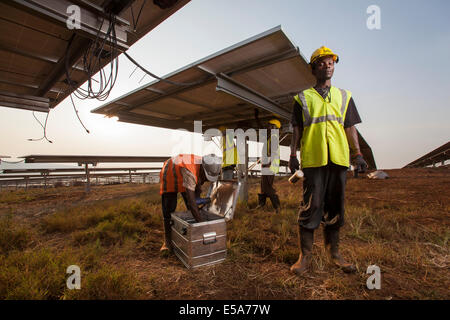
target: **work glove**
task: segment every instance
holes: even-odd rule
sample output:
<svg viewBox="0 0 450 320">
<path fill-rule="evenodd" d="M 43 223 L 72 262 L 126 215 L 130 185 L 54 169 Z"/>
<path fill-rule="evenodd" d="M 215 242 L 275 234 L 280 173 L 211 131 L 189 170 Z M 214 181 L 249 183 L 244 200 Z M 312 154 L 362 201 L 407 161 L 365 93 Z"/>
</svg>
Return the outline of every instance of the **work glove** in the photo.
<svg viewBox="0 0 450 320">
<path fill-rule="evenodd" d="M 291 170 L 291 173 L 293 173 L 299 170 L 299 162 L 296 155 L 291 155 L 289 161 L 288 165 L 290 170 Z"/>
<path fill-rule="evenodd" d="M 358 173 L 363 173 L 367 171 L 368 166 L 366 162 L 361 154 L 357 154 L 357 155 L 353 157 L 353 162 L 355 166 Z"/>
</svg>

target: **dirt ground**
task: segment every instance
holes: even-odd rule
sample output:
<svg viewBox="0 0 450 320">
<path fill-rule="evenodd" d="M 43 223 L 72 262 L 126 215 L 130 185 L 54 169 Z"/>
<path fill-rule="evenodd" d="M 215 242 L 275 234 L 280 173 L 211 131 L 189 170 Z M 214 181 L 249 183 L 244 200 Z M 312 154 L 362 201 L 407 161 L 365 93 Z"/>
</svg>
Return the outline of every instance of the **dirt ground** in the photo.
<svg viewBox="0 0 450 320">
<path fill-rule="evenodd" d="M 11 191 L 1 191 L 0 196 L 0 217 L 10 217 L 16 228 L 23 227 L 33 235 L 24 245 L 3 251 L 0 262 L 9 267 L 0 278 L 0 295 L 2 295 L 2 279 L 13 278 L 10 259 L 12 255 L 28 255 L 43 249 L 49 249 L 57 260 L 64 250 L 76 251 L 82 259 L 78 262 L 82 271 L 93 277 L 106 269 L 115 270 L 128 279 L 126 284 L 111 286 L 116 296 L 94 291 L 94 280 L 86 284 L 85 294 L 71 297 L 63 286 L 55 290 L 55 295 L 41 295 L 43 299 L 62 298 L 180 299 L 450 299 L 449 257 L 450 213 L 450 170 L 443 168 L 386 170 L 390 178 L 386 180 L 372 180 L 365 177 L 354 179 L 349 176 L 346 193 L 346 223 L 341 232 L 341 253 L 355 263 L 358 271 L 354 274 L 345 274 L 331 264 L 324 249 L 321 229 L 315 232 L 314 259 L 311 272 L 302 278 L 288 272 L 298 256 L 296 218 L 302 190 L 301 183 L 290 185 L 285 177 L 277 178 L 275 185 L 282 203 L 281 214 L 275 214 L 269 201 L 264 210 L 253 210 L 259 190 L 259 180 L 251 179 L 248 207 L 239 203 L 234 219 L 227 224 L 227 258 L 225 262 L 212 266 L 189 270 L 174 256 L 159 253 L 163 236 L 158 185 L 129 184 L 93 187 L 91 193 L 86 194 L 83 187 L 68 187 Z M 60 225 L 54 227 L 57 216 L 76 219 L 71 216 L 116 205 L 125 208 L 131 203 L 139 207 L 133 231 L 128 233 L 124 232 L 131 222 L 127 221 L 110 230 L 108 242 L 95 223 L 61 226 L 65 221 L 57 220 Z M 369 290 L 366 284 L 368 278 L 367 267 L 375 264 L 381 269 L 381 289 Z M 7 295 L 24 284 L 18 280 L 4 285 L 2 298 L 32 298 L 20 293 Z M 87 263 L 86 257 L 94 245 L 97 249 L 92 266 Z M 181 199 L 179 209 L 184 209 Z"/>
</svg>

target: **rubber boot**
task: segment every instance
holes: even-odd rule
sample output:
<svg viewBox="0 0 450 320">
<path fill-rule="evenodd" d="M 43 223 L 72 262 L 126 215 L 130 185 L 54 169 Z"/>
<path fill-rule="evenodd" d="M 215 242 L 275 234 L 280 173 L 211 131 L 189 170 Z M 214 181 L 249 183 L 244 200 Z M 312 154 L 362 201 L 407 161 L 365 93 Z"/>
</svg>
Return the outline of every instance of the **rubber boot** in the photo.
<svg viewBox="0 0 450 320">
<path fill-rule="evenodd" d="M 276 213 L 279 213 L 280 211 L 280 201 L 278 195 L 274 194 L 275 195 L 270 196 L 270 199 L 272 203 L 273 208 L 274 208 Z"/>
<path fill-rule="evenodd" d="M 257 207 L 254 208 L 254 210 L 260 209 L 264 207 L 266 203 L 266 198 L 267 198 L 266 194 L 258 194 L 258 203 Z"/>
<path fill-rule="evenodd" d="M 339 229 L 324 228 L 324 233 L 325 249 L 329 252 L 331 260 L 334 264 L 340 268 L 346 273 L 353 273 L 356 271 L 356 267 L 352 264 L 348 262 L 340 255 L 339 250 Z"/>
<path fill-rule="evenodd" d="M 305 274 L 309 269 L 311 264 L 312 258 L 312 249 L 314 238 L 314 230 L 310 230 L 299 226 L 299 245 L 301 252 L 298 260 L 295 264 L 291 266 L 290 271 L 298 275 Z"/>
<path fill-rule="evenodd" d="M 160 247 L 160 251 L 172 251 L 171 234 L 171 220 L 168 220 L 164 219 L 164 242 L 161 248 Z"/>
</svg>

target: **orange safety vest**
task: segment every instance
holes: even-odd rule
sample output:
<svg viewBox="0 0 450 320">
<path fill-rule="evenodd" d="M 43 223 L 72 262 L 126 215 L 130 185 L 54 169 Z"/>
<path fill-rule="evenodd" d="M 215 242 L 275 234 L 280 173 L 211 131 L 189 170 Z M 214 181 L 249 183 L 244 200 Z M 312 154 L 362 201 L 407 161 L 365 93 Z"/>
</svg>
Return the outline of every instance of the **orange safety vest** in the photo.
<svg viewBox="0 0 450 320">
<path fill-rule="evenodd" d="M 200 168 L 202 161 L 202 157 L 196 155 L 190 154 L 181 154 L 167 160 L 164 164 L 160 173 L 160 196 L 164 193 L 173 192 L 184 192 L 186 191 L 183 185 L 183 178 L 181 172 L 181 168 L 185 168 L 193 174 L 195 178 L 196 183 L 198 183 L 200 172 Z"/>
</svg>

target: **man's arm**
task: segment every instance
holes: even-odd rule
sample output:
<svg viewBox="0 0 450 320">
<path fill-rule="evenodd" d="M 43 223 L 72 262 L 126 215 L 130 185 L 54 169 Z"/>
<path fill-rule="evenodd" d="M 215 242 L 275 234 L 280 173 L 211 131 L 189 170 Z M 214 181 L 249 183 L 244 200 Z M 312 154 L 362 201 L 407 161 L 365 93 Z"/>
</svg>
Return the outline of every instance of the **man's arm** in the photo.
<svg viewBox="0 0 450 320">
<path fill-rule="evenodd" d="M 189 206 L 190 206 L 191 210 L 191 212 L 196 221 L 196 222 L 200 222 L 204 221 L 201 216 L 199 210 L 198 206 L 196 202 L 196 198 L 195 191 L 194 191 L 187 189 L 186 190 L 186 194 Z"/>
<path fill-rule="evenodd" d="M 291 140 L 291 147 L 290 145 L 291 151 L 291 156 L 296 156 L 296 152 L 298 151 L 300 141 L 302 137 L 302 133 L 299 126 L 294 126 L 293 129 L 293 136 Z"/>
<path fill-rule="evenodd" d="M 355 126 L 350 126 L 352 127 L 345 128 L 345 132 L 347 137 L 347 141 L 348 141 L 352 157 L 353 156 L 361 153 L 360 150 L 359 144 L 357 131 Z"/>
<path fill-rule="evenodd" d="M 291 149 L 290 157 L 288 165 L 292 173 L 293 173 L 300 168 L 298 159 L 297 158 L 297 151 L 298 151 L 303 132 L 303 128 L 302 115 L 301 108 L 296 101 L 294 101 L 291 122 L 293 128 L 293 132 L 290 149 Z"/>
<path fill-rule="evenodd" d="M 293 173 L 300 168 L 299 162 L 297 158 L 297 151 L 299 147 L 300 141 L 303 133 L 299 126 L 293 126 L 293 135 L 291 141 L 291 145 L 290 147 L 291 151 L 288 165 L 290 170 L 292 174 Z"/>
<path fill-rule="evenodd" d="M 181 168 L 180 172 L 181 172 L 183 180 L 183 186 L 185 187 L 186 191 L 187 202 L 190 210 L 193 216 L 197 222 L 202 222 L 203 220 L 200 214 L 198 206 L 196 202 L 196 194 L 201 191 L 200 186 L 196 182 L 196 180 L 193 174 L 185 168 Z"/>
<path fill-rule="evenodd" d="M 357 171 L 362 173 L 366 171 L 368 167 L 368 166 L 364 159 L 360 150 L 360 148 L 358 138 L 358 134 L 355 126 L 350 126 L 352 127 L 345 128 L 345 131 L 349 145 L 352 159 L 357 168 Z"/>
</svg>

